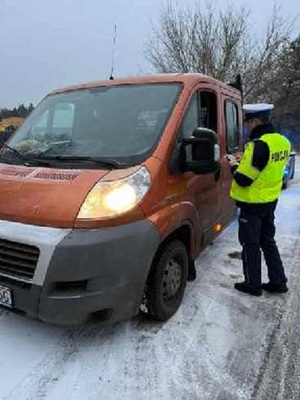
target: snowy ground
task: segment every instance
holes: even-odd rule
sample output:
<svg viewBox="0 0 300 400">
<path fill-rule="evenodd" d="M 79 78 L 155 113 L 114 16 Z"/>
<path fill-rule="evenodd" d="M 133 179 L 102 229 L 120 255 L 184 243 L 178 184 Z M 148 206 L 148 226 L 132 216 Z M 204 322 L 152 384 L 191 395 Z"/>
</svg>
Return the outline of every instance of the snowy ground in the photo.
<svg viewBox="0 0 300 400">
<path fill-rule="evenodd" d="M 196 282 L 189 282 L 182 306 L 175 316 L 165 324 L 147 323 L 141 317 L 100 328 L 72 329 L 56 328 L 0 310 L 0 400 L 7 400 L 157 400 L 251 400 L 295 400 L 300 398 L 300 326 L 299 288 L 300 274 L 300 160 L 298 156 L 295 179 L 290 182 L 287 190 L 283 191 L 277 211 L 277 239 L 289 280 L 290 292 L 284 295 L 272 295 L 264 293 L 259 299 L 234 291 L 233 284 L 242 279 L 241 261 L 233 256 L 240 250 L 237 240 L 237 222 L 233 223 L 199 258 L 197 264 L 198 275 Z"/>
</svg>

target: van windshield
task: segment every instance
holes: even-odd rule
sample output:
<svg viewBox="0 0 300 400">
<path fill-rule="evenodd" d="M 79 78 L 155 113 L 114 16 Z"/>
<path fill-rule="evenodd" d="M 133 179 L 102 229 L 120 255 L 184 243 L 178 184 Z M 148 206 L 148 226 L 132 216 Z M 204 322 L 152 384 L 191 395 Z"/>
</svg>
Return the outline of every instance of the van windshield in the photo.
<svg viewBox="0 0 300 400">
<path fill-rule="evenodd" d="M 78 163 L 89 160 L 102 162 L 108 160 L 107 166 L 118 165 L 118 162 L 130 165 L 141 162 L 153 152 L 175 105 L 181 89 L 181 85 L 176 83 L 172 84 L 141 84 L 104 87 L 77 90 L 48 96 L 40 103 L 14 135 L 2 153 L 5 157 L 8 152 L 15 156 L 18 151 L 26 160 L 53 159 L 57 162 Z M 14 157 L 20 162 L 22 157 Z M 0 162 L 5 162 L 3 156 Z"/>
</svg>

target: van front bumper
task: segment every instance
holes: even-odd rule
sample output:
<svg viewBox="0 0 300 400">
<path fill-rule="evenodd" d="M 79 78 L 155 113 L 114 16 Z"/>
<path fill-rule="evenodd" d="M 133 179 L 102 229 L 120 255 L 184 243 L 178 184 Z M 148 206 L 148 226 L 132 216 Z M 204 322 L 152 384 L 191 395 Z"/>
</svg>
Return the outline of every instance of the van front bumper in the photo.
<svg viewBox="0 0 300 400">
<path fill-rule="evenodd" d="M 151 263 L 160 242 L 159 232 L 151 222 L 144 220 L 116 227 L 89 230 L 85 229 L 71 230 L 41 227 L 0 220 L 0 286 L 11 290 L 12 304 L 11 310 L 55 325 L 76 326 L 91 321 L 113 321 L 128 318 L 138 313 Z"/>
</svg>

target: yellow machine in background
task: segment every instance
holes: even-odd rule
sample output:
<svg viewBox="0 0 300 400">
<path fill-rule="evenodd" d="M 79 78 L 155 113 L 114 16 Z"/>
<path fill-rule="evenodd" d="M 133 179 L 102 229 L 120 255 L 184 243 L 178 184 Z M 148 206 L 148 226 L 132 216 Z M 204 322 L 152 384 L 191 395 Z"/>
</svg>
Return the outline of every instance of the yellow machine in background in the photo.
<svg viewBox="0 0 300 400">
<path fill-rule="evenodd" d="M 0 120 L 0 132 L 10 131 L 14 131 L 15 130 L 23 123 L 24 119 L 25 118 L 17 117 L 8 117 L 10 118 L 5 118 Z"/>
</svg>

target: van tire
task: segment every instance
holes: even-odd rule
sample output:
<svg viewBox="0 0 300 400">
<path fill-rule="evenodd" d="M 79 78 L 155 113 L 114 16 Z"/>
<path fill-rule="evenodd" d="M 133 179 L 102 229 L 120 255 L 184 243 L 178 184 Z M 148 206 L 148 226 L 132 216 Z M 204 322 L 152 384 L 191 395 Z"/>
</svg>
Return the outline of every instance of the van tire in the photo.
<svg viewBox="0 0 300 400">
<path fill-rule="evenodd" d="M 161 248 L 154 259 L 147 285 L 146 293 L 147 315 L 156 320 L 163 321 L 168 320 L 178 309 L 181 303 L 184 293 L 187 281 L 189 264 L 187 252 L 185 245 L 180 240 L 174 240 Z"/>
</svg>

